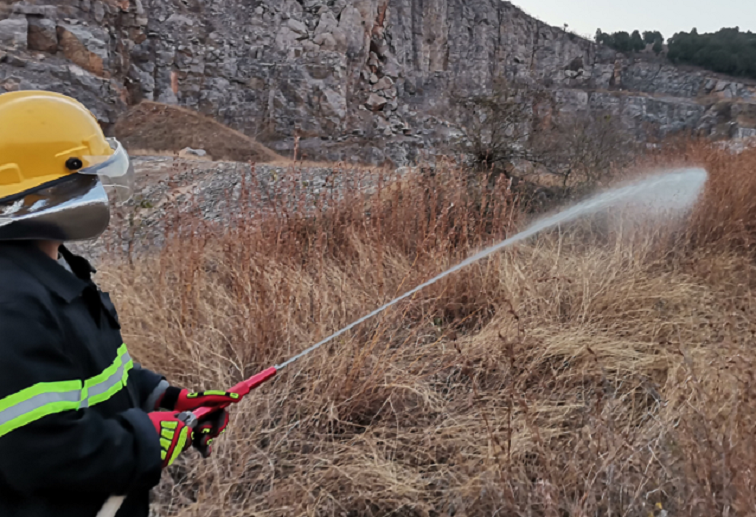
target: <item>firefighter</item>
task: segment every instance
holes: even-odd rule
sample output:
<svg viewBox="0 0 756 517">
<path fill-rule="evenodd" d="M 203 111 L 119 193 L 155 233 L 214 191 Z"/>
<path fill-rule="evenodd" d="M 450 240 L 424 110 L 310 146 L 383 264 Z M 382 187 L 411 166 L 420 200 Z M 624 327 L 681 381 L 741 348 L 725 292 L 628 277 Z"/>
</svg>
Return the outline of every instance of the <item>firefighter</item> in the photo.
<svg viewBox="0 0 756 517">
<path fill-rule="evenodd" d="M 0 95 L 0 517 L 95 517 L 110 495 L 125 496 L 118 517 L 148 517 L 149 490 L 157 484 L 162 471 L 192 444 L 207 456 L 212 442 L 226 427 L 229 415 L 221 408 L 191 429 L 180 413 L 203 407 L 222 408 L 237 400 L 237 395 L 221 392 L 194 393 L 169 385 L 165 378 L 135 364 L 122 339 L 118 315 L 111 298 L 94 284 L 92 265 L 63 246 L 63 242 L 94 239 L 108 227 L 110 202 L 129 198 L 133 172 L 126 152 L 116 140 L 106 139 L 93 114 L 72 98 L 50 92 L 14 92 Z"/>
</svg>

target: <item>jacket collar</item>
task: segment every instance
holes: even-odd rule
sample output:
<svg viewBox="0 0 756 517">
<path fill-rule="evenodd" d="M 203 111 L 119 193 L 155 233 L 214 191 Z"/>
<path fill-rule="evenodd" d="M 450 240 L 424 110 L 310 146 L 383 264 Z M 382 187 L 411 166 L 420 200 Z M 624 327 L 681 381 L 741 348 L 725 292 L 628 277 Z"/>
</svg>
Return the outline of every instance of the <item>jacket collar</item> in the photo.
<svg viewBox="0 0 756 517">
<path fill-rule="evenodd" d="M 61 265 L 38 248 L 35 243 L 24 241 L 0 243 L 0 255 L 8 258 L 21 268 L 36 278 L 51 291 L 68 303 L 78 297 L 91 283 L 91 275 L 95 271 L 86 259 L 73 254 L 63 246 L 60 247 L 60 253 L 68 262 L 74 274 L 68 271 Z"/>
</svg>

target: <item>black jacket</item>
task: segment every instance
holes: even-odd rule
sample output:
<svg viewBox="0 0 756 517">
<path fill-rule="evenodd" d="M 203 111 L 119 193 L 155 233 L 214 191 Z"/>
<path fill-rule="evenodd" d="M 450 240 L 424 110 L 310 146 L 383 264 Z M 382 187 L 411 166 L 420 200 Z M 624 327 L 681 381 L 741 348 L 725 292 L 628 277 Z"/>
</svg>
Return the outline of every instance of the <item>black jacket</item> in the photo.
<svg viewBox="0 0 756 517">
<path fill-rule="evenodd" d="M 147 413 L 147 401 L 162 382 L 162 377 L 134 364 L 122 340 L 117 314 L 108 294 L 101 292 L 90 279 L 93 270 L 87 261 L 61 249 L 75 276 L 30 243 L 0 243 L 0 517 L 94 517 L 111 494 L 129 494 L 117 517 L 148 517 L 149 490 L 158 483 L 162 471 L 159 440 Z"/>
</svg>

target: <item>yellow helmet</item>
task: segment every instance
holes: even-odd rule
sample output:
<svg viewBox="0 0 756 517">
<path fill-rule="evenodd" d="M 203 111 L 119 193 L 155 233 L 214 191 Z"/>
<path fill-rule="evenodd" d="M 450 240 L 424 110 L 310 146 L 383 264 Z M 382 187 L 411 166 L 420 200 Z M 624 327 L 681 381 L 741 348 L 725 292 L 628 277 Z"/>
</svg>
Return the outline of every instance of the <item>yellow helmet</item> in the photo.
<svg viewBox="0 0 756 517">
<path fill-rule="evenodd" d="M 35 239 L 78 240 L 96 237 L 107 227 L 110 218 L 108 198 L 104 187 L 120 187 L 116 192 L 121 200 L 128 198 L 133 174 L 127 154 L 116 140 L 106 139 L 94 115 L 75 99 L 55 93 L 39 91 L 21 91 L 0 95 L 0 240 Z"/>
</svg>

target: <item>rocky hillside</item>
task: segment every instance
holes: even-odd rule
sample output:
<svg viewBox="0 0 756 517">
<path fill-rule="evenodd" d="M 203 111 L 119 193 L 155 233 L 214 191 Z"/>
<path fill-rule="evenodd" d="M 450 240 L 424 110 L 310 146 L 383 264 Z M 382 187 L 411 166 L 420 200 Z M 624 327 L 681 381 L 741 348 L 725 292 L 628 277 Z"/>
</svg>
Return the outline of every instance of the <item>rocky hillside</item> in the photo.
<svg viewBox="0 0 756 517">
<path fill-rule="evenodd" d="M 511 3 L 492 0 L 12 0 L 0 6 L 0 92 L 26 88 L 48 88 L 72 94 L 91 106 L 107 129 L 128 106 L 144 99 L 192 107 L 285 153 L 293 148 L 298 136 L 300 149 L 311 159 L 339 160 L 358 157 L 365 162 L 403 164 L 447 145 L 456 136 L 454 116 L 449 108 L 451 92 L 463 95 L 484 93 L 498 76 L 537 82 L 551 90 L 555 109 L 577 111 L 600 110 L 620 115 L 626 126 L 639 132 L 667 133 L 682 129 L 731 137 L 756 135 L 756 86 L 704 72 L 677 68 L 666 63 L 632 59 L 529 17 Z"/>
</svg>

